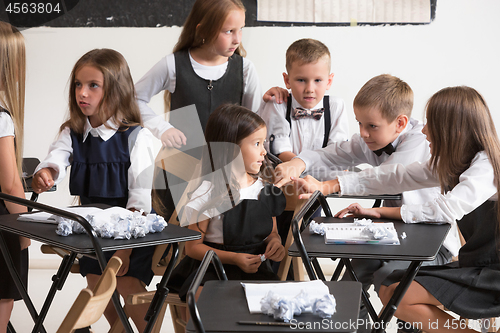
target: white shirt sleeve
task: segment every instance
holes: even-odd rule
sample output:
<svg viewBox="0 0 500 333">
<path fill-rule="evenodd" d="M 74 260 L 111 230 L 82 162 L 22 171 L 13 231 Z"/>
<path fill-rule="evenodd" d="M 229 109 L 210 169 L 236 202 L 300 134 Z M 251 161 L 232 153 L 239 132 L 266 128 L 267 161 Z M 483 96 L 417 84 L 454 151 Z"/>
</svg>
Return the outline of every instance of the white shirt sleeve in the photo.
<svg viewBox="0 0 500 333">
<path fill-rule="evenodd" d="M 310 173 L 317 169 L 336 169 L 359 165 L 365 163 L 375 166 L 390 164 L 400 164 L 407 165 L 417 161 L 424 162 L 428 160 L 430 156 L 430 152 L 429 145 L 421 131 L 423 125 L 412 119 L 408 125 L 408 130 L 399 136 L 396 151 L 389 156 L 385 154 L 378 156 L 371 151 L 358 133 L 353 135 L 350 141 L 346 141 L 333 143 L 324 148 L 312 151 L 304 151 L 297 157 L 303 160 L 306 165 L 306 170 Z"/>
<path fill-rule="evenodd" d="M 4 112 L 0 112 L 0 138 L 10 136 L 15 136 L 14 129 L 14 124 L 12 119 L 8 113 Z"/>
<path fill-rule="evenodd" d="M 135 143 L 130 152 L 130 160 L 131 164 L 128 170 L 128 194 L 127 209 L 132 208 L 139 210 L 143 210 L 148 214 L 151 210 L 151 192 L 153 180 L 154 166 L 154 162 L 155 156 L 152 149 L 153 145 L 153 138 L 151 132 L 147 129 L 142 128 L 138 134 Z"/>
<path fill-rule="evenodd" d="M 169 54 L 163 58 L 150 69 L 135 85 L 137 99 L 144 125 L 147 128 L 152 132 L 155 137 L 160 138 L 164 132 L 173 126 L 163 119 L 163 109 L 159 115 L 149 107 L 148 103 L 149 103 L 152 97 L 164 90 L 174 92 L 176 79 L 175 66 L 175 59 L 173 54 Z"/>
<path fill-rule="evenodd" d="M 329 136 L 327 146 L 336 142 L 340 142 L 345 141 L 349 139 L 349 128 L 347 112 L 345 110 L 345 102 L 341 99 L 337 97 L 333 96 L 329 96 L 330 111 L 331 117 L 331 124 Z"/>
<path fill-rule="evenodd" d="M 420 205 L 403 205 L 401 209 L 402 219 L 407 223 L 411 223 L 431 221 L 444 222 L 453 224 L 467 214 L 471 212 L 489 199 L 497 200 L 496 195 L 497 191 L 494 181 L 493 169 L 485 151 L 476 154 L 469 168 L 460 175 L 458 184 L 450 191 L 445 194 L 440 194 L 436 200 Z M 386 165 L 339 177 L 342 194 L 356 194 L 360 195 L 377 194 L 396 194 L 400 192 L 439 185 L 438 179 L 429 168 L 428 163 L 416 162 L 405 167 L 400 164 Z"/>
<path fill-rule="evenodd" d="M 66 168 L 70 165 L 73 153 L 72 142 L 70 134 L 70 127 L 65 127 L 60 133 L 57 139 L 50 145 L 48 154 L 46 158 L 37 166 L 34 173 L 36 173 L 43 168 L 53 168 L 56 172 L 56 176 L 54 180 L 55 184 L 57 184 L 65 178 L 66 174 Z"/>
<path fill-rule="evenodd" d="M 255 112 L 258 111 L 261 104 L 263 94 L 261 88 L 260 83 L 255 66 L 251 61 L 246 58 L 243 58 L 243 78 L 244 82 L 242 102 L 242 106 L 243 106 Z"/>
<path fill-rule="evenodd" d="M 272 100 L 266 103 L 263 102 L 258 114 L 263 118 L 266 123 L 267 129 L 267 137 L 266 148 L 269 150 L 271 139 L 271 135 L 273 135 L 273 151 L 270 152 L 277 156 L 286 151 L 292 151 L 292 147 L 290 139 L 290 125 L 286 119 L 286 103 L 276 104 L 274 96 Z"/>
</svg>

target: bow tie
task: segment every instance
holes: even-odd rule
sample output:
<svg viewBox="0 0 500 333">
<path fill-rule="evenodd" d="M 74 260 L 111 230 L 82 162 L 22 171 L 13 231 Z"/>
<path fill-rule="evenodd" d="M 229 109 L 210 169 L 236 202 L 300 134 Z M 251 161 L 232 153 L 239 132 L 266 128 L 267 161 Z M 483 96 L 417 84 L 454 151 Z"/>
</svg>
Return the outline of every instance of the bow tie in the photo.
<svg viewBox="0 0 500 333">
<path fill-rule="evenodd" d="M 311 110 L 307 110 L 299 107 L 294 109 L 292 117 L 295 120 L 308 117 L 315 118 L 313 119 L 318 120 L 322 117 L 324 110 L 324 108 Z"/>
<path fill-rule="evenodd" d="M 390 142 L 388 145 L 378 150 L 374 151 L 373 151 L 377 156 L 381 156 L 383 152 L 386 152 L 386 154 L 391 155 L 395 150 L 395 149 Z"/>
</svg>

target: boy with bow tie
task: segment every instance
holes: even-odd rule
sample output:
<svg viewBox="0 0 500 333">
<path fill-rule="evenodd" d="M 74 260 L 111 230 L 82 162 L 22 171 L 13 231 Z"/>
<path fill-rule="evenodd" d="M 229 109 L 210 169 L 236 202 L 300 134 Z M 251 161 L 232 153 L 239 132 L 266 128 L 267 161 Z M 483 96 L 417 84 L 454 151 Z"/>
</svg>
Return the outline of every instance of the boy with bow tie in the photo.
<svg viewBox="0 0 500 333">
<path fill-rule="evenodd" d="M 283 178 L 275 185 L 279 187 L 289 182 L 292 177 L 297 178 L 305 171 L 314 176 L 329 180 L 336 178 L 338 171 L 364 163 L 374 166 L 399 163 L 406 165 L 416 161 L 425 162 L 430 158 L 430 148 L 425 136 L 422 132 L 423 123 L 411 118 L 411 113 L 413 106 L 413 93 L 408 84 L 396 77 L 384 73 L 371 79 L 360 89 L 354 100 L 353 107 L 356 119 L 359 125 L 360 134 L 354 134 L 349 141 L 335 143 L 314 151 L 304 151 L 289 162 L 278 165 L 276 171 Z M 373 283 L 377 292 L 382 281 L 395 269 L 406 269 L 409 262 L 360 259 L 353 259 L 351 263 L 366 291 Z M 436 187 L 425 189 L 403 192 L 401 201 L 384 201 L 384 206 L 396 207 L 405 204 L 421 204 L 432 201 L 439 195 L 440 189 Z M 445 264 L 451 261 L 452 256 L 446 247 L 452 248 L 458 244 L 453 245 L 453 237 L 448 237 L 434 261 L 424 263 L 438 265 Z M 371 327 L 367 323 L 358 327 L 358 332 L 365 332 Z M 319 182 L 308 176 L 305 181 L 311 185 Z M 362 311 L 359 317 L 367 319 L 366 312 Z M 349 280 L 349 276 L 344 276 L 344 280 Z"/>
<path fill-rule="evenodd" d="M 282 73 L 286 87 L 291 90 L 291 95 L 287 98 L 287 103 L 279 104 L 273 99 L 261 105 L 258 113 L 265 120 L 268 130 L 267 145 L 266 149 L 271 153 L 285 162 L 290 160 L 303 151 L 317 149 L 338 141 L 344 141 L 348 139 L 348 119 L 345 110 L 345 104 L 342 99 L 332 96 L 325 96 L 325 91 L 330 88 L 334 74 L 330 72 L 330 53 L 326 45 L 314 39 L 300 39 L 290 45 L 286 53 L 286 67 L 287 73 Z"/>
</svg>

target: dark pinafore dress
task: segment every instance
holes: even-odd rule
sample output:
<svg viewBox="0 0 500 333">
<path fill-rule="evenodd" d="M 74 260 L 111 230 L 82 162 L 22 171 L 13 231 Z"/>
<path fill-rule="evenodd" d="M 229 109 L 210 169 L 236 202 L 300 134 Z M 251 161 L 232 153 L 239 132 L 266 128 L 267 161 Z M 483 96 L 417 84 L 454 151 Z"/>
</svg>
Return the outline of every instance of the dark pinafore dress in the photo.
<svg viewBox="0 0 500 333">
<path fill-rule="evenodd" d="M 73 160 L 71 164 L 70 181 L 70 194 L 80 196 L 81 204 L 94 204 L 99 203 L 126 208 L 128 197 L 128 170 L 131 164 L 130 157 L 129 142 L 134 142 L 137 135 L 141 128 L 135 125 L 124 131 L 119 129 L 109 140 L 105 141 L 98 137 L 94 137 L 89 133 L 84 143 L 82 135 L 71 131 L 71 135 L 73 151 Z M 131 254 L 129 269 L 125 276 L 134 276 L 148 285 L 153 277 L 153 273 L 151 269 L 151 260 L 154 250 L 154 246 L 133 249 Z M 91 274 L 101 275 L 101 270 L 97 260 L 83 256 L 80 260 L 80 273 L 84 276 Z M 103 252 L 107 261 L 112 257 L 114 251 Z"/>
<path fill-rule="evenodd" d="M 441 303 L 448 309 L 465 318 L 472 319 L 495 317 L 500 316 L 500 264 L 497 237 L 499 231 L 496 206 L 497 202 L 493 201 L 487 201 L 472 212 L 464 216 L 458 223 L 459 228 L 467 243 L 459 250 L 459 260 L 443 266 L 425 266 L 420 269 L 415 280 L 427 290 Z M 402 275 L 402 271 L 396 271 L 387 278 L 383 284 L 388 285 L 399 281 Z"/>
<path fill-rule="evenodd" d="M 243 58 L 237 54 L 233 54 L 228 60 L 226 71 L 223 76 L 216 80 L 207 80 L 197 75 L 192 66 L 188 51 L 174 52 L 176 75 L 175 89 L 171 96 L 171 111 L 194 104 L 204 133 L 209 116 L 219 106 L 225 103 L 241 105 L 244 91 Z M 153 185 L 157 196 L 161 199 L 166 211 L 164 218 L 168 221 L 175 208 L 174 200 L 177 201 L 186 188 L 186 181 L 171 174 L 167 176 L 160 172 L 155 178 Z M 183 147 L 182 151 L 198 159 L 201 158 L 202 147 L 195 147 L 201 133 L 194 133 L 192 120 L 184 116 L 180 113 L 171 113 L 169 122 L 176 128 L 183 132 L 187 139 L 187 145 Z M 169 187 L 178 188 L 172 197 Z"/>
<path fill-rule="evenodd" d="M 5 231 L 0 231 L 5 241 L 7 247 L 10 253 L 15 267 L 20 276 L 25 287 L 27 287 L 28 271 L 28 249 L 20 250 L 20 245 L 19 236 Z M 19 300 L 22 298 L 14 282 L 9 273 L 7 265 L 0 250 L 0 299 L 10 299 Z M 5 215 L 9 213 L 3 200 L 0 200 L 0 215 Z M 10 115 L 8 111 L 0 107 L 0 112 L 4 112 Z"/>
<path fill-rule="evenodd" d="M 25 287 L 27 287 L 28 269 L 28 249 L 20 250 L 20 245 L 19 236 L 5 231 L 0 231 L 10 252 L 14 265 L 21 278 L 22 281 Z M 22 298 L 9 272 L 7 265 L 0 250 L 0 299 L 10 299 L 19 300 Z M 0 215 L 10 214 L 7 209 L 3 200 L 0 200 Z"/>
<path fill-rule="evenodd" d="M 223 244 L 217 244 L 209 242 L 203 242 L 212 248 L 239 253 L 264 254 L 266 249 L 266 237 L 271 233 L 273 226 L 273 217 L 278 215 L 285 209 L 286 203 L 285 197 L 281 190 L 271 184 L 266 184 L 260 192 L 258 200 L 244 199 L 232 209 L 223 214 Z M 171 291 L 178 292 L 180 297 L 184 300 L 190 285 L 201 262 L 186 255 L 174 270 L 167 286 Z M 260 266 L 256 273 L 246 273 L 236 265 L 224 264 L 224 269 L 229 280 L 278 280 L 277 276 L 272 270 L 269 260 L 265 260 Z M 210 266 L 203 281 L 214 280 L 218 279 L 214 267 Z"/>
</svg>

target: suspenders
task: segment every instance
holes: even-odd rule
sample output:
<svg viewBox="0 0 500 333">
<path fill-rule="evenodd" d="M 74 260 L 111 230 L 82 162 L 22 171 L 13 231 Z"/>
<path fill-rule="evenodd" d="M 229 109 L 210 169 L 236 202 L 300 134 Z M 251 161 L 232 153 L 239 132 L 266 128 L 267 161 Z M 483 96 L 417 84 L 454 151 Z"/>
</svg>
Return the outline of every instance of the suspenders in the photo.
<svg viewBox="0 0 500 333">
<path fill-rule="evenodd" d="M 330 132 L 331 124 L 331 116 L 330 111 L 329 96 L 325 95 L 323 100 L 324 112 L 324 138 L 322 146 L 323 148 L 327 146 L 328 141 Z M 290 94 L 287 100 L 287 109 L 285 117 L 289 124 L 291 129 L 291 106 L 292 98 Z M 271 135 L 269 141 L 270 141 L 269 145 L 270 153 L 274 154 L 273 146 L 274 136 L 275 135 Z"/>
</svg>

